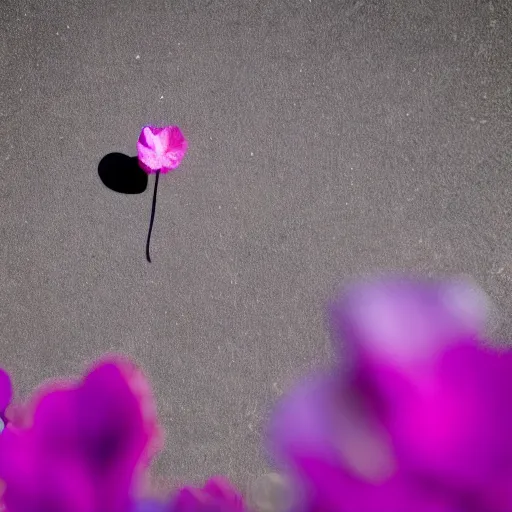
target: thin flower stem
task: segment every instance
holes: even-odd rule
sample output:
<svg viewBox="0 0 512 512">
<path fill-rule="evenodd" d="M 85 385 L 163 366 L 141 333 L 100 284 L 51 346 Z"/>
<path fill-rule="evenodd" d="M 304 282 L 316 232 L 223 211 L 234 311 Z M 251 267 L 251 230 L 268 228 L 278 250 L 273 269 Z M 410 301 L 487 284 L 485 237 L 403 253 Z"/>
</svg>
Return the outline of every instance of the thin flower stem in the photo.
<svg viewBox="0 0 512 512">
<path fill-rule="evenodd" d="M 146 255 L 147 261 L 151 263 L 150 252 L 150 243 L 156 208 L 156 203 L 158 183 L 160 174 L 160 169 L 156 173 L 154 188 L 151 215 L 149 228 L 146 245 Z"/>
</svg>

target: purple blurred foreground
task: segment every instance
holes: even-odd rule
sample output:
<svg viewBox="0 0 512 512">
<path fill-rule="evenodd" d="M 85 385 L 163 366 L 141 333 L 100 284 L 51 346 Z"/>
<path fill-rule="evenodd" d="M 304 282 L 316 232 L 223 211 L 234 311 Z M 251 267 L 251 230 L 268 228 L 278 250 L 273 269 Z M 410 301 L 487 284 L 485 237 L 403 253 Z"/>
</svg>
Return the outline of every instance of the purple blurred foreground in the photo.
<svg viewBox="0 0 512 512">
<path fill-rule="evenodd" d="M 485 295 L 465 281 L 426 281 L 395 278 L 357 284 L 330 305 L 328 313 L 333 342 L 340 361 L 331 371 L 309 376 L 286 396 L 275 409 L 268 432 L 268 447 L 288 487 L 286 506 L 262 499 L 254 501 L 266 506 L 250 506 L 225 478 L 214 477 L 203 486 L 170 490 L 167 499 L 156 500 L 145 484 L 151 460 L 162 447 L 162 435 L 149 385 L 138 368 L 123 358 L 106 359 L 93 366 L 80 381 L 60 382 L 41 388 L 27 404 L 10 405 L 12 390 L 8 375 L 0 373 L 0 411 L 5 428 L 0 436 L 0 478 L 3 482 L 2 506 L 9 512 L 242 512 L 246 510 L 296 512 L 503 512 L 512 510 L 512 443 L 509 437 L 512 415 L 506 403 L 512 389 L 512 352 L 495 348 L 482 335 L 487 315 Z"/>
<path fill-rule="evenodd" d="M 2 508 L 10 512 L 115 512 L 212 511 L 241 512 L 244 508 L 242 499 L 227 480 L 219 477 L 210 479 L 203 488 L 185 487 L 171 492 L 165 501 L 151 498 L 151 489 L 144 489 L 150 462 L 162 447 L 162 433 L 157 420 L 156 409 L 149 384 L 136 366 L 122 358 L 116 357 L 97 362 L 79 382 L 70 381 L 54 382 L 41 387 L 26 404 L 19 405 L 10 411 L 8 407 L 11 397 L 11 384 L 6 372 L 0 373 L 0 404 L 6 407 L 6 425 L 0 437 L 0 478 L 3 482 Z"/>
<path fill-rule="evenodd" d="M 350 360 L 349 369 L 334 368 L 331 373 L 311 377 L 295 388 L 276 409 L 270 429 L 270 449 L 293 481 L 298 510 L 359 512 L 464 511 L 493 512 L 512 510 L 512 417 L 508 403 L 512 388 L 512 360 L 510 351 L 492 349 L 481 334 L 486 315 L 486 298 L 470 284 L 462 282 L 425 282 L 398 278 L 356 285 L 330 306 L 329 315 L 333 341 L 337 350 L 343 346 Z"/>
</svg>

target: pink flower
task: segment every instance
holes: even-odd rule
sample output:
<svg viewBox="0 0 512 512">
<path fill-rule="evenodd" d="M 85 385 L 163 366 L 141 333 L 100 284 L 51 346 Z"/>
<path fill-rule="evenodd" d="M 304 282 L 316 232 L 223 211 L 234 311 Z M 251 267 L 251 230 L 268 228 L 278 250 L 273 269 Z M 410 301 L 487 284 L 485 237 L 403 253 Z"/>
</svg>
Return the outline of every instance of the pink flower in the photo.
<svg viewBox="0 0 512 512">
<path fill-rule="evenodd" d="M 430 283 L 398 279 L 366 284 L 355 288 L 331 307 L 331 322 L 336 346 L 345 341 L 351 360 L 349 371 L 336 371 L 308 381 L 294 390 L 276 411 L 270 430 L 272 448 L 278 459 L 287 465 L 309 504 L 310 510 L 321 511 L 339 510 L 343 512 L 432 510 L 502 512 L 512 509 L 512 441 L 510 437 L 512 418 L 508 403 L 512 390 L 512 353 L 499 353 L 479 342 L 479 330 L 485 316 L 481 296 L 464 283 Z"/>
<path fill-rule="evenodd" d="M 203 488 L 195 488 L 187 487 L 180 490 L 174 500 L 171 509 L 174 512 L 244 512 L 244 504 L 243 499 L 232 486 L 229 481 L 221 477 L 216 477 L 209 480 Z"/>
<path fill-rule="evenodd" d="M 139 164 L 147 173 L 154 173 L 159 171 L 166 173 L 175 169 L 179 166 L 187 150 L 187 141 L 178 126 L 169 126 L 161 128 L 150 126 L 145 126 L 142 130 L 137 144 L 137 148 Z"/>
<path fill-rule="evenodd" d="M 9 429 L 0 437 L 0 478 L 6 483 L 5 504 L 9 512 L 43 512 L 48 509 L 54 512 L 124 512 L 130 503 L 132 490 L 141 472 L 159 447 L 160 440 L 155 410 L 149 389 L 139 370 L 123 359 L 102 362 L 89 371 L 81 382 L 75 385 L 69 383 L 55 384 L 39 392 L 29 409 L 31 420 L 28 425 Z"/>
</svg>

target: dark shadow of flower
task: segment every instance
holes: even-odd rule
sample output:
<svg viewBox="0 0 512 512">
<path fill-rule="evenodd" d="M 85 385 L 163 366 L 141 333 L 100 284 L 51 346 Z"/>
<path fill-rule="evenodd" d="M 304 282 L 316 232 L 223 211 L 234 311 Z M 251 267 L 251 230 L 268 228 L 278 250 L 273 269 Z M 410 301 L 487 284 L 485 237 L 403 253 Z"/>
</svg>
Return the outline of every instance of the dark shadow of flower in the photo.
<svg viewBox="0 0 512 512">
<path fill-rule="evenodd" d="M 137 157 L 130 157 L 121 153 L 110 153 L 103 157 L 98 166 L 98 173 L 101 180 L 106 187 L 116 192 L 126 194 L 138 194 L 146 191 L 148 180 L 148 175 L 139 167 Z"/>
</svg>

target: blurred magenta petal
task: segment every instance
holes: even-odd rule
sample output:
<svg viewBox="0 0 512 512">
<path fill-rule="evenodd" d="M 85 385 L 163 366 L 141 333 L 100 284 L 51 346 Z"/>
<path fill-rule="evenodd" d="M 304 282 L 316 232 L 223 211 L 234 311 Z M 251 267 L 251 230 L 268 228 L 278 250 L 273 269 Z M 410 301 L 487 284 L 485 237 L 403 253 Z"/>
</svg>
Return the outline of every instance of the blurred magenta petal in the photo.
<svg viewBox="0 0 512 512">
<path fill-rule="evenodd" d="M 0 439 L 0 475 L 6 486 L 3 498 L 8 511 L 26 511 L 91 512 L 95 511 L 93 490 L 83 468 L 77 461 L 68 459 L 65 464 L 60 459 L 60 455 L 56 457 L 42 445 L 38 441 L 32 430 L 7 429 Z"/>
<path fill-rule="evenodd" d="M 173 501 L 172 512 L 243 512 L 244 508 L 244 504 L 242 496 L 236 491 L 229 481 L 221 477 L 216 477 L 209 480 L 203 488 L 198 488 L 186 487 L 180 490 Z"/>
<path fill-rule="evenodd" d="M 410 374 L 414 378 L 424 368 L 435 362 L 445 349 L 452 345 L 463 343 L 474 343 L 485 324 L 487 305 L 485 296 L 469 283 L 463 281 L 441 282 L 396 278 L 364 283 L 352 287 L 330 306 L 330 320 L 335 344 L 345 344 L 358 364 L 385 365 Z"/>
<path fill-rule="evenodd" d="M 343 387 L 342 381 L 334 375 L 321 375 L 305 381 L 294 389 L 277 408 L 270 426 L 271 451 L 297 484 L 295 494 L 300 494 L 306 511 L 326 512 L 333 510 L 361 512 L 376 510 L 387 512 L 407 511 L 410 502 L 406 500 L 408 487 L 395 474 L 395 462 L 389 452 L 388 439 L 377 429 L 371 413 L 365 410 L 365 404 L 357 401 L 357 397 L 349 396 L 348 389 Z"/>
<path fill-rule="evenodd" d="M 483 295 L 470 285 L 463 282 L 425 282 L 400 279 L 367 284 L 353 290 L 333 310 L 333 324 L 355 352 L 356 379 L 381 407 L 381 420 L 393 438 L 395 447 L 403 463 L 412 463 L 418 471 L 444 478 L 446 483 L 471 486 L 484 485 L 487 480 L 496 477 L 493 473 L 511 444 L 505 433 L 512 425 L 503 408 L 512 384 L 512 368 L 510 360 L 497 351 L 483 346 L 478 337 L 484 324 L 486 304 Z"/>
<path fill-rule="evenodd" d="M 99 472 L 106 471 L 117 463 L 134 467 L 140 462 L 147 463 L 154 453 L 159 443 L 159 430 L 155 407 L 149 386 L 138 369 L 126 361 L 107 361 L 93 368 L 86 376 L 82 384 L 77 390 L 77 399 L 79 404 L 80 426 L 83 440 L 88 447 L 87 451 L 92 465 Z"/>
<path fill-rule="evenodd" d="M 307 380 L 292 391 L 279 407 L 274 415 L 270 430 L 272 451 L 296 485 L 295 494 L 300 497 L 302 509 L 311 512 L 328 512 L 332 511 L 353 512 L 408 512 L 412 510 L 428 512 L 455 512 L 455 501 L 450 494 L 432 490 L 402 470 L 392 451 L 391 438 L 376 424 L 374 415 L 366 409 L 366 404 L 351 394 L 351 390 L 340 388 L 340 380 L 330 375 Z"/>
<path fill-rule="evenodd" d="M 11 380 L 7 372 L 0 368 L 0 415 L 2 415 L 5 410 L 10 403 L 12 398 L 12 385 Z"/>
<path fill-rule="evenodd" d="M 55 383 L 41 389 L 35 396 L 30 407 L 31 421 L 26 425 L 9 428 L 0 438 L 0 477 L 6 485 L 5 499 L 9 512 L 89 512 L 123 512 L 129 509 L 137 479 L 159 447 L 161 442 L 155 408 L 149 387 L 140 371 L 130 363 L 120 358 L 100 362 L 88 372 L 81 383 Z"/>
<path fill-rule="evenodd" d="M 512 372 L 510 358 L 482 347 L 458 347 L 447 350 L 434 373 L 428 376 L 429 382 L 389 397 L 388 428 L 395 441 L 396 450 L 404 466 L 429 478 L 439 478 L 447 487 L 471 489 L 475 495 L 485 495 L 493 482 L 508 475 L 512 482 L 512 442 L 510 438 L 512 423 L 507 404 L 510 396 Z M 504 508 L 512 506 L 511 501 Z"/>
<path fill-rule="evenodd" d="M 398 278 L 367 283 L 354 287 L 330 307 L 332 333 L 337 347 L 347 346 L 351 364 L 348 371 L 340 367 L 332 375 L 318 378 L 296 388 L 277 409 L 270 430 L 271 446 L 279 461 L 287 467 L 299 487 L 306 488 L 311 510 L 330 511 L 468 510 L 467 502 L 472 502 L 471 510 L 483 512 L 512 510 L 512 442 L 509 434 L 512 428 L 512 414 L 507 403 L 512 391 L 512 356 L 509 350 L 503 353 L 485 345 L 479 340 L 485 320 L 486 304 L 482 294 L 464 282 L 425 282 Z"/>
<path fill-rule="evenodd" d="M 91 472 L 95 476 L 100 494 L 99 498 L 111 511 L 122 510 L 126 505 L 126 499 L 138 473 L 146 467 L 160 443 L 156 412 L 149 387 L 138 369 L 126 361 L 117 360 L 105 362 L 92 369 L 78 389 L 79 415 L 81 438 L 83 453 Z"/>
<path fill-rule="evenodd" d="M 300 477 L 307 483 L 303 510 L 314 512 L 329 512 L 333 511 L 348 512 L 463 512 L 454 497 L 414 481 L 413 479 L 399 471 L 380 482 L 371 482 L 358 478 L 342 467 L 314 457 L 302 457 L 297 460 L 300 471 Z"/>
<path fill-rule="evenodd" d="M 313 453 L 327 460 L 340 461 L 340 453 L 332 448 L 336 445 L 338 427 L 335 420 L 338 405 L 336 398 L 337 389 L 335 377 L 330 375 L 317 375 L 299 384 L 276 408 L 269 429 L 270 449 L 274 456 L 279 458 L 294 457 L 298 454 L 307 453 Z"/>
<path fill-rule="evenodd" d="M 169 126 L 161 128 L 150 126 L 145 126 L 142 130 L 137 143 L 137 148 L 139 164 L 147 173 L 154 173 L 158 171 L 166 173 L 175 169 L 179 166 L 187 150 L 187 141 L 178 126 Z"/>
</svg>

